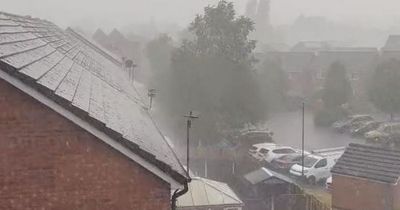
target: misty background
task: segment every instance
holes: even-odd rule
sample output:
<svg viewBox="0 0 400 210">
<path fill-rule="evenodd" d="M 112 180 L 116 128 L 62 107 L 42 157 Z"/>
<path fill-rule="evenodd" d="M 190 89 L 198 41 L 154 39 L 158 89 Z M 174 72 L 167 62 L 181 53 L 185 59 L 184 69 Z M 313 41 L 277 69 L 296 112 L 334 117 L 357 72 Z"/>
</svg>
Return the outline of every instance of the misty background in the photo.
<svg viewBox="0 0 400 210">
<path fill-rule="evenodd" d="M 139 0 L 116 0 L 112 1 L 80 0 L 1 0 L 1 10 L 17 14 L 29 14 L 33 16 L 50 20 L 63 27 L 71 26 L 81 28 L 91 34 L 98 28 L 102 28 L 108 33 L 114 28 L 118 28 L 127 33 L 134 31 L 146 34 L 149 29 L 149 24 L 154 24 L 159 32 L 166 32 L 170 33 L 184 29 L 191 21 L 195 15 L 201 12 L 204 7 L 210 4 L 215 4 L 217 0 Z M 400 9 L 400 3 L 394 0 L 280 0 L 271 2 L 270 21 L 278 32 L 283 32 L 297 21 L 300 16 L 313 17 L 318 24 L 330 25 L 329 30 L 335 32 L 328 36 L 320 39 L 333 39 L 338 38 L 345 42 L 357 41 L 356 45 L 383 45 L 387 33 L 395 33 L 400 31 L 400 17 L 398 13 Z M 314 37 L 295 37 L 284 35 L 282 40 L 277 40 L 291 44 L 301 39 L 313 40 Z M 245 14 L 247 0 L 234 1 L 236 9 L 239 14 Z M 352 27 L 351 33 L 344 35 L 340 32 Z M 358 40 L 352 38 L 359 34 Z"/>
</svg>

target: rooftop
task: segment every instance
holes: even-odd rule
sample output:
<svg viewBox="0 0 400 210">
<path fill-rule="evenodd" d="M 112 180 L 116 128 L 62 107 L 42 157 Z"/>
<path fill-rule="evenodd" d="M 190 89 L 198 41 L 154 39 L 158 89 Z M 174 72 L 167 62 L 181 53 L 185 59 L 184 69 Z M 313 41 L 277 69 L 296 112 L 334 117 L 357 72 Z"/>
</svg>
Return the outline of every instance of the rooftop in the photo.
<svg viewBox="0 0 400 210">
<path fill-rule="evenodd" d="M 350 144 L 344 153 L 333 168 L 332 171 L 333 174 L 344 175 L 359 178 L 366 179 L 374 181 L 386 183 L 395 184 L 399 182 L 400 174 L 400 150 L 396 149 L 358 144 Z"/>
<path fill-rule="evenodd" d="M 136 89 L 126 75 L 118 61 L 82 35 L 70 29 L 65 31 L 48 21 L 35 18 L 14 15 L 0 12 L 0 73 L 14 79 L 51 100 L 69 112 L 82 119 L 114 140 L 116 145 L 121 145 L 155 166 L 181 183 L 186 180 L 186 174 L 175 154 L 152 119 Z"/>
</svg>

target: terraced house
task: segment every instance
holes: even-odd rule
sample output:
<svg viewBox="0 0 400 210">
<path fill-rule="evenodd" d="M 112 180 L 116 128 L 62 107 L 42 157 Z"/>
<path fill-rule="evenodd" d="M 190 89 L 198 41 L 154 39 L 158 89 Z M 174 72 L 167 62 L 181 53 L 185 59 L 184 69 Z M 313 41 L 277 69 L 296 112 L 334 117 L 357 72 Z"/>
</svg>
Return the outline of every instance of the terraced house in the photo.
<svg viewBox="0 0 400 210">
<path fill-rule="evenodd" d="M 171 208 L 171 202 L 187 184 L 188 177 L 175 154 L 150 116 L 140 96 L 124 71 L 120 60 L 110 55 L 78 33 L 70 29 L 65 31 L 48 21 L 29 17 L 0 13 L 0 189 L 0 209 L 116 209 L 165 210 Z"/>
</svg>

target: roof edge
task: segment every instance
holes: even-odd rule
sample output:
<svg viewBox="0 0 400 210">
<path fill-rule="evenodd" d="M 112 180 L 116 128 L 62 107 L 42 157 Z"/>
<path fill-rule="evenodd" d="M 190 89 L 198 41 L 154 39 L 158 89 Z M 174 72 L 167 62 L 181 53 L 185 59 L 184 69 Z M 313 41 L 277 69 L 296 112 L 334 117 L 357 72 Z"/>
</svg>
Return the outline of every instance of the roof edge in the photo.
<svg viewBox="0 0 400 210">
<path fill-rule="evenodd" d="M 4 80 L 10 84 L 38 101 L 72 122 L 93 135 L 101 140 L 130 159 L 137 163 L 166 182 L 171 184 L 171 188 L 174 189 L 181 188 L 184 183 L 187 182 L 187 178 L 180 174 L 175 171 L 174 175 L 165 172 L 154 164 L 155 163 L 150 162 L 141 156 L 135 153 L 124 145 L 125 144 L 120 143 L 112 138 L 104 132 L 100 130 L 93 125 L 88 122 L 77 116 L 71 111 L 65 108 L 61 105 L 52 100 L 34 88 L 26 84 L 22 81 L 17 78 L 10 75 L 2 69 L 0 71 L 0 79 Z"/>
</svg>

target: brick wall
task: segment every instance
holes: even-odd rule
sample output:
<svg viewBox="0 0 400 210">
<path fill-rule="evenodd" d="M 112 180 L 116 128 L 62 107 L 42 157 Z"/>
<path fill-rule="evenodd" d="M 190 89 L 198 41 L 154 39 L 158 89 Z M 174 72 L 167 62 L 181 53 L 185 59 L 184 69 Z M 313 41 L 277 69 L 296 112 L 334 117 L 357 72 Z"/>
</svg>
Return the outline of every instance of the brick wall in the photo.
<svg viewBox="0 0 400 210">
<path fill-rule="evenodd" d="M 393 201 L 392 186 L 388 184 L 383 184 L 360 179 L 336 175 L 333 175 L 332 206 L 337 209 L 356 210 L 391 210 Z"/>
<path fill-rule="evenodd" d="M 400 183 L 396 183 L 398 184 L 393 187 L 394 191 L 394 210 L 400 210 Z"/>
<path fill-rule="evenodd" d="M 38 102 L 0 79 L 0 209 L 21 209 L 41 210 L 50 209 L 59 210 L 114 209 L 123 210 L 127 209 L 136 210 L 165 210 L 170 208 L 170 186 L 166 183 L 148 171 L 119 153 L 87 132 Z"/>
</svg>

